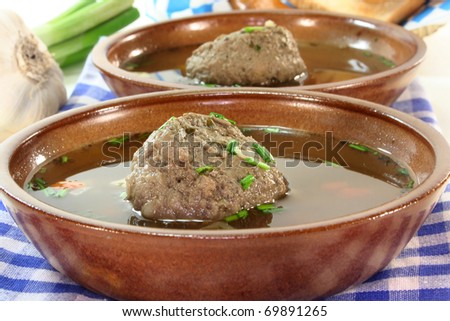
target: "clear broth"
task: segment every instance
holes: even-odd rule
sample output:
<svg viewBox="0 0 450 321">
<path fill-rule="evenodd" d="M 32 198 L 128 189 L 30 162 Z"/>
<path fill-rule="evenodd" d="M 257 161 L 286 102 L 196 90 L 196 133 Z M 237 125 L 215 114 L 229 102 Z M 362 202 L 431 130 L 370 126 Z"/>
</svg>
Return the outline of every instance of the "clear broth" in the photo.
<svg viewBox="0 0 450 321">
<path fill-rule="evenodd" d="M 276 157 L 278 169 L 283 172 L 289 182 L 290 190 L 286 197 L 276 202 L 276 207 L 281 207 L 281 211 L 265 214 L 252 209 L 247 218 L 232 222 L 180 221 L 153 221 L 142 218 L 139 212 L 134 211 L 130 202 L 126 201 L 124 177 L 130 173 L 130 159 L 148 135 L 131 135 L 109 141 L 93 144 L 54 159 L 40 167 L 29 179 L 25 187 L 30 194 L 45 203 L 72 213 L 109 222 L 147 226 L 174 228 L 249 228 L 287 226 L 322 221 L 369 209 L 399 197 L 413 187 L 416 179 L 410 169 L 389 157 L 386 153 L 372 148 L 337 139 L 327 134 L 323 136 L 276 128 L 243 127 L 243 132 L 254 137 Z"/>
<path fill-rule="evenodd" d="M 308 69 L 307 77 L 303 81 L 302 85 L 310 85 L 327 83 L 348 80 L 376 73 L 387 70 L 395 66 L 394 62 L 382 56 L 374 54 L 370 51 L 357 49 L 349 47 L 339 47 L 327 44 L 309 43 L 300 43 L 298 44 L 301 55 Z M 179 47 L 136 56 L 124 62 L 120 67 L 125 70 L 138 73 L 145 77 L 179 83 L 195 85 L 199 83 L 194 80 L 185 77 L 185 61 L 199 45 L 190 45 L 192 46 Z M 299 82 L 294 82 L 282 85 L 299 85 Z"/>
</svg>

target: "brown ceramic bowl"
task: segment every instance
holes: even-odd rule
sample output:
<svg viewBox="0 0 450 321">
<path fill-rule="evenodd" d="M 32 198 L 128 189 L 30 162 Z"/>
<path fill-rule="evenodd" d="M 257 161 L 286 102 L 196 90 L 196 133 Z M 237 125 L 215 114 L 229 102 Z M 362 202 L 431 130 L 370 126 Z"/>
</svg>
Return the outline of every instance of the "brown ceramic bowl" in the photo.
<svg viewBox="0 0 450 321">
<path fill-rule="evenodd" d="M 57 270 L 89 289 L 117 299 L 176 300 L 248 300 L 313 299 L 330 296 L 365 280 L 384 267 L 399 254 L 427 217 L 444 189 L 450 173 L 450 149 L 442 135 L 422 121 L 387 107 L 342 96 L 304 91 L 278 91 L 240 88 L 193 91 L 172 91 L 131 96 L 69 111 L 47 118 L 16 134 L 1 145 L 0 173 L 1 197 L 15 221 L 42 254 Z M 207 114 L 212 110 L 228 116 L 242 125 L 274 125 L 322 134 L 329 130 L 336 136 L 390 152 L 396 159 L 404 161 L 418 176 L 420 183 L 408 193 L 375 208 L 335 218 L 291 226 L 233 230 L 190 230 L 155 228 L 106 222 L 73 214 L 45 204 L 27 193 L 23 187 L 30 175 L 44 162 L 91 143 L 128 133 L 155 130 L 169 118 L 189 111 Z"/>
<path fill-rule="evenodd" d="M 93 51 L 93 63 L 100 70 L 108 84 L 118 96 L 173 89 L 188 89 L 199 88 L 197 86 L 149 78 L 148 76 L 126 70 L 122 65 L 132 57 L 193 45 L 198 45 L 212 40 L 218 36 L 238 30 L 248 25 L 261 25 L 269 19 L 289 29 L 297 40 L 312 43 L 322 43 L 340 47 L 351 47 L 382 56 L 394 62 L 396 66 L 387 70 L 349 80 L 293 87 L 297 89 L 318 91 L 339 94 L 375 102 L 389 106 L 402 92 L 414 77 L 426 51 L 426 46 L 422 40 L 400 26 L 379 21 L 345 15 L 322 12 L 289 10 L 273 10 L 271 11 L 241 11 L 225 13 L 201 15 L 159 23 L 120 33 L 103 40 Z M 329 68 L 334 68 L 334 56 L 322 63 L 330 64 Z"/>
</svg>

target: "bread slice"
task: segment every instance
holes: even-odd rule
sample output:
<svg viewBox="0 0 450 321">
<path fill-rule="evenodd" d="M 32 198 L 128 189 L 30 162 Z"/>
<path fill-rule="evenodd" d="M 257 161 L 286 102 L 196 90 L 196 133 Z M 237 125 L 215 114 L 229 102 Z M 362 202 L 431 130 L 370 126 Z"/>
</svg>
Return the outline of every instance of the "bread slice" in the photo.
<svg viewBox="0 0 450 321">
<path fill-rule="evenodd" d="M 322 10 L 334 12 L 351 14 L 365 17 L 374 18 L 385 21 L 394 23 L 398 23 L 408 17 L 420 8 L 427 1 L 423 0 L 341 0 L 337 1 L 327 0 L 288 0 L 292 5 L 300 9 L 307 9 Z M 230 0 L 231 6 L 236 9 L 258 9 L 281 8 L 290 8 L 279 0 Z"/>
</svg>

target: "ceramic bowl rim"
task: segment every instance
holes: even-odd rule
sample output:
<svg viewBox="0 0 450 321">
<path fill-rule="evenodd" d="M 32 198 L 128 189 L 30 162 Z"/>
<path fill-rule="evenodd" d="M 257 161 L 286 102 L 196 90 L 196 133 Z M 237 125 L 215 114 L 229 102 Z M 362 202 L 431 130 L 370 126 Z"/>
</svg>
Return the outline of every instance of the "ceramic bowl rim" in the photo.
<svg viewBox="0 0 450 321">
<path fill-rule="evenodd" d="M 59 113 L 39 121 L 15 134 L 0 144 L 0 154 L 4 156 L 0 158 L 0 191 L 4 192 L 7 196 L 41 214 L 50 216 L 90 228 L 106 230 L 115 233 L 119 232 L 136 234 L 161 236 L 217 239 L 258 237 L 265 235 L 285 235 L 289 233 L 309 233 L 319 230 L 326 230 L 338 228 L 347 225 L 372 220 L 388 215 L 393 215 L 397 212 L 416 203 L 446 183 L 450 176 L 450 148 L 446 140 L 441 133 L 428 124 L 410 115 L 401 112 L 392 108 L 354 98 L 326 93 L 283 89 L 237 88 L 214 88 L 216 89 L 186 90 L 174 90 L 136 95 L 118 98 L 82 107 Z M 34 198 L 15 182 L 9 172 L 9 162 L 15 151 L 29 139 L 38 134 L 40 130 L 45 131 L 46 127 L 52 124 L 63 121 L 79 114 L 93 114 L 97 111 L 121 106 L 142 100 L 154 99 L 152 97 L 167 97 L 200 96 L 228 95 L 232 97 L 236 93 L 247 95 L 265 95 L 288 96 L 297 95 L 304 96 L 314 99 L 341 101 L 358 106 L 371 113 L 393 120 L 401 126 L 405 126 L 423 138 L 431 147 L 435 155 L 436 161 L 434 169 L 422 183 L 407 193 L 395 199 L 374 208 L 323 221 L 288 226 L 251 229 L 225 230 L 192 230 L 170 229 L 135 226 L 118 223 L 113 223 L 80 216 L 48 205 Z"/>
<path fill-rule="evenodd" d="M 120 41 L 146 29 L 161 25 L 175 25 L 178 23 L 200 20 L 207 18 L 224 16 L 253 15 L 265 14 L 276 15 L 293 15 L 298 14 L 304 16 L 310 15 L 315 16 L 335 17 L 347 21 L 358 22 L 367 28 L 374 29 L 382 28 L 396 31 L 411 39 L 416 44 L 416 52 L 405 62 L 387 70 L 349 80 L 321 84 L 279 87 L 285 89 L 310 90 L 315 91 L 319 90 L 332 89 L 336 90 L 354 86 L 359 86 L 373 82 L 381 78 L 386 78 L 399 73 L 403 73 L 413 68 L 418 65 L 424 60 L 427 49 L 426 44 L 420 37 L 398 25 L 380 20 L 347 14 L 341 13 L 335 13 L 313 10 L 281 9 L 274 10 L 264 9 L 258 9 L 258 10 L 209 13 L 200 14 L 188 17 L 177 18 L 133 28 L 119 32 L 102 40 L 93 48 L 92 55 L 92 64 L 103 73 L 115 78 L 119 78 L 128 82 L 141 85 L 150 88 L 158 87 L 162 90 L 173 89 L 193 89 L 197 86 L 153 79 L 150 80 L 123 69 L 111 63 L 107 57 L 110 49 Z"/>
</svg>

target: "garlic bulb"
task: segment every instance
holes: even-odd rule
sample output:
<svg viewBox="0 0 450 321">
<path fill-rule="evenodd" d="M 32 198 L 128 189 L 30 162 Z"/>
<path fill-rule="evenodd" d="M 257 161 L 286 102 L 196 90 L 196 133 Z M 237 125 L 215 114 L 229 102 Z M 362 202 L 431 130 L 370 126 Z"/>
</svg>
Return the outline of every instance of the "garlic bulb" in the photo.
<svg viewBox="0 0 450 321">
<path fill-rule="evenodd" d="M 40 41 L 17 14 L 8 10 L 0 10 L 0 37 L 1 41 L 0 54 L 0 142 L 12 134 L 34 122 L 57 112 L 60 106 L 66 102 L 67 96 L 62 72 L 42 41 Z"/>
</svg>

